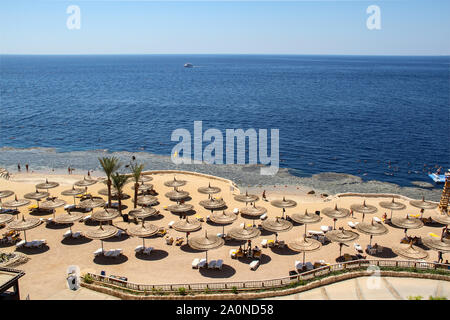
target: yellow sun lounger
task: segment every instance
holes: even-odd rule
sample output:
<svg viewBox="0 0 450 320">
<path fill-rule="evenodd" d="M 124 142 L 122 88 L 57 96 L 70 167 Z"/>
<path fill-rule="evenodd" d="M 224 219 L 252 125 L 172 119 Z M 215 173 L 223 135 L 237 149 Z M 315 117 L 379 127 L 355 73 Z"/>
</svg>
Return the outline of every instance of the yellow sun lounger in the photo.
<svg viewBox="0 0 450 320">
<path fill-rule="evenodd" d="M 436 234 L 431 232 L 430 231 L 429 236 L 437 238 L 441 238 Z"/>
</svg>

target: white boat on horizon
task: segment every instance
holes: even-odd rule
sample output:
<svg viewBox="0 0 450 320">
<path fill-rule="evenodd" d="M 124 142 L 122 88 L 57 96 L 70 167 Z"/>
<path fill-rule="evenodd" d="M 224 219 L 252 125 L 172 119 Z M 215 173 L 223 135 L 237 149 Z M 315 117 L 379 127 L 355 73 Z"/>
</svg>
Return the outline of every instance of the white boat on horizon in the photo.
<svg viewBox="0 0 450 320">
<path fill-rule="evenodd" d="M 193 64 L 189 63 L 185 63 L 184 66 L 186 68 L 193 68 L 194 67 Z"/>
</svg>

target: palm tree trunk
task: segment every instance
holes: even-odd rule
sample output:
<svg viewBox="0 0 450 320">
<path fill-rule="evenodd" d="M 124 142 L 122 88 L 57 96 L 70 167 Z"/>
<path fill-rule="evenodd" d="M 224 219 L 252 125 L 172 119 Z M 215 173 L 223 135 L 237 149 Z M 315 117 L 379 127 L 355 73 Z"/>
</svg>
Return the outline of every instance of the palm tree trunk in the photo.
<svg viewBox="0 0 450 320">
<path fill-rule="evenodd" d="M 134 197 L 134 209 L 138 208 L 137 207 L 137 202 L 138 192 L 139 184 L 136 180 L 135 184 Z"/>
<path fill-rule="evenodd" d="M 111 183 L 112 185 L 110 178 L 108 177 L 107 185 L 108 189 L 108 208 L 112 207 L 111 206 L 111 197 L 112 199 L 111 192 Z"/>
<path fill-rule="evenodd" d="M 121 216 L 123 217 L 122 212 L 122 204 L 121 200 L 122 196 L 121 192 L 119 193 L 118 194 L 119 198 L 118 201 L 119 207 L 118 209 Z"/>
</svg>

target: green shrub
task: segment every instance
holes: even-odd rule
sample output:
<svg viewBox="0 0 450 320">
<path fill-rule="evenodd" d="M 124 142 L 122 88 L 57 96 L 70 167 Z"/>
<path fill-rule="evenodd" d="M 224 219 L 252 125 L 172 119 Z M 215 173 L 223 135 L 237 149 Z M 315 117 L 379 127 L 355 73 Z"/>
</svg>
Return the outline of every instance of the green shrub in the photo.
<svg viewBox="0 0 450 320">
<path fill-rule="evenodd" d="M 408 300 L 422 300 L 423 297 L 419 295 L 420 296 L 410 296 L 409 295 Z"/>
<path fill-rule="evenodd" d="M 238 294 L 238 291 L 236 286 L 233 286 L 232 289 L 232 293 L 237 294 Z"/>
<path fill-rule="evenodd" d="M 432 297 L 434 296 L 429 296 L 429 300 L 448 300 L 447 297 L 443 296 L 438 296 Z"/>
<path fill-rule="evenodd" d="M 87 274 L 84 274 L 82 278 L 83 278 L 84 282 L 88 284 L 92 284 L 94 281 L 91 275 Z"/>
<path fill-rule="evenodd" d="M 178 290 L 179 294 L 184 296 L 185 294 L 186 296 L 186 288 L 182 287 L 178 288 Z"/>
</svg>

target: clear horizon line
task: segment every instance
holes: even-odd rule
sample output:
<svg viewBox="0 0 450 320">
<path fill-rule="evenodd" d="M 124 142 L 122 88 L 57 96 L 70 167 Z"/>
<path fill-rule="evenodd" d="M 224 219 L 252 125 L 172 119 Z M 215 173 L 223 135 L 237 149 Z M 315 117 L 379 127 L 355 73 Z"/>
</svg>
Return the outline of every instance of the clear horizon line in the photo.
<svg viewBox="0 0 450 320">
<path fill-rule="evenodd" d="M 385 56 L 422 57 L 450 57 L 450 53 L 434 54 L 372 54 L 338 53 L 0 53 L 0 56 L 4 55 L 20 55 L 24 56 L 27 55 L 42 56 L 46 55 L 61 56 L 80 56 L 84 55 L 86 56 L 91 55 L 89 56 L 98 55 L 96 56 L 105 55 L 124 55 L 122 56 L 131 55 L 275 55 L 280 56 L 284 55 L 307 56 Z"/>
</svg>

